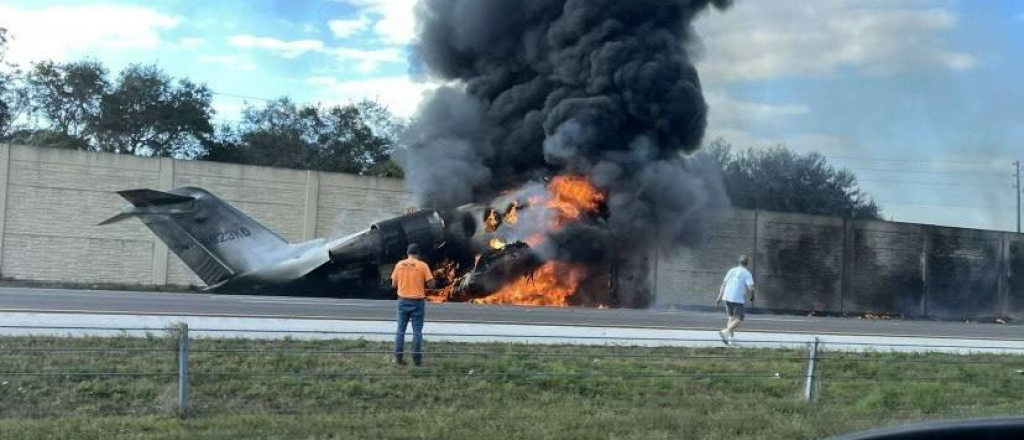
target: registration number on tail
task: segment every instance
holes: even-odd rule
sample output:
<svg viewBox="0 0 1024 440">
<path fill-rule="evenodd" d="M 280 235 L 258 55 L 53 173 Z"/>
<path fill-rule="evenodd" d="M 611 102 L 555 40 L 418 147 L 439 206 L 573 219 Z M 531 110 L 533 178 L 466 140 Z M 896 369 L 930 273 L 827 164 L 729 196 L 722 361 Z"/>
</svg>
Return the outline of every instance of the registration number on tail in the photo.
<svg viewBox="0 0 1024 440">
<path fill-rule="evenodd" d="M 210 245 L 223 243 L 234 240 L 249 237 L 252 235 L 251 231 L 246 228 L 245 227 L 224 231 L 214 234 L 209 235 L 202 241 L 206 244 Z"/>
</svg>

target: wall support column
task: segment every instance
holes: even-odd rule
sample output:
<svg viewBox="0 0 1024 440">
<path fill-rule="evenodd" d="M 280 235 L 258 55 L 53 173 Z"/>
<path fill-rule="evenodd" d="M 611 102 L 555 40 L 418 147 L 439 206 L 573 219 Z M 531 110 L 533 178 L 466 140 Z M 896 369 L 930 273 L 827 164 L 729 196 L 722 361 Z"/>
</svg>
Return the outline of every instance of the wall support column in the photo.
<svg viewBox="0 0 1024 440">
<path fill-rule="evenodd" d="M 168 268 L 169 250 L 166 244 L 161 240 L 153 236 L 153 255 L 152 284 L 158 286 L 163 286 L 167 284 L 168 276 Z M 173 159 L 169 158 L 159 158 L 159 165 L 158 191 L 168 191 L 173 189 L 175 164 Z"/>
<path fill-rule="evenodd" d="M 315 239 L 318 214 L 319 192 L 319 186 L 320 177 L 318 172 L 309 170 L 307 175 L 304 206 L 303 241 L 309 241 Z"/>
<path fill-rule="evenodd" d="M 759 210 L 755 209 L 754 211 L 753 230 L 753 238 L 752 255 L 750 256 L 751 262 L 751 274 L 754 279 L 755 289 L 759 288 L 756 284 L 760 282 L 758 271 L 759 251 L 759 237 L 760 223 Z M 759 292 L 755 292 L 755 296 L 761 293 Z"/>
<path fill-rule="evenodd" d="M 923 238 L 924 242 L 922 250 L 921 261 L 921 276 L 923 292 L 920 309 L 920 317 L 926 317 L 928 309 L 928 301 L 931 294 L 931 256 L 933 252 L 933 239 L 934 231 L 932 227 L 926 225 L 922 227 L 924 236 Z"/>
<path fill-rule="evenodd" d="M 855 228 L 854 227 L 854 220 L 850 218 L 844 218 L 843 223 L 842 251 L 841 260 L 840 294 L 839 303 L 840 311 L 844 313 L 848 312 L 845 302 L 849 297 L 851 290 L 851 276 L 854 264 L 853 253 Z"/>
<path fill-rule="evenodd" d="M 5 143 L 0 148 L 0 274 L 2 274 L 4 240 L 6 232 L 6 215 L 8 187 L 10 176 L 10 165 L 11 151 L 13 147 L 10 143 Z"/>
<path fill-rule="evenodd" d="M 663 253 L 661 250 L 655 247 L 651 252 L 653 263 L 653 267 L 651 272 L 653 276 L 651 302 L 652 305 L 658 304 L 658 299 L 659 271 L 660 259 Z"/>
<path fill-rule="evenodd" d="M 1008 317 L 1010 310 L 1010 272 L 1011 268 L 1010 259 L 1010 233 L 1002 233 L 1000 241 L 1000 248 L 998 264 L 998 291 L 994 313 L 996 318 L 1005 319 Z"/>
</svg>

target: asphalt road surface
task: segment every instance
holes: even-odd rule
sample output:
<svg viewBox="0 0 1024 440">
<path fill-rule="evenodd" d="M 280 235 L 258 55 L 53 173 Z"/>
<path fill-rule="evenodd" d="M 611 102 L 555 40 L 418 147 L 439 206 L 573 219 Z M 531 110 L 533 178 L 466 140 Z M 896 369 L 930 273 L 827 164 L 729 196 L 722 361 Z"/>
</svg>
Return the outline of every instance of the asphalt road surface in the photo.
<svg viewBox="0 0 1024 440">
<path fill-rule="evenodd" d="M 183 293 L 49 289 L 13 287 L 0 288 L 0 312 L 30 312 L 99 314 L 201 316 L 285 318 L 290 319 L 392 320 L 395 314 L 393 301 L 383 301 L 297 297 L 247 296 Z M 724 313 L 677 311 L 483 306 L 468 304 L 430 304 L 426 318 L 431 322 L 650 328 L 689 330 L 718 330 L 724 325 Z M 925 337 L 971 338 L 1024 341 L 1024 326 L 978 323 L 895 320 L 873 320 L 849 318 L 778 315 L 748 315 L 743 330 L 782 333 Z"/>
</svg>

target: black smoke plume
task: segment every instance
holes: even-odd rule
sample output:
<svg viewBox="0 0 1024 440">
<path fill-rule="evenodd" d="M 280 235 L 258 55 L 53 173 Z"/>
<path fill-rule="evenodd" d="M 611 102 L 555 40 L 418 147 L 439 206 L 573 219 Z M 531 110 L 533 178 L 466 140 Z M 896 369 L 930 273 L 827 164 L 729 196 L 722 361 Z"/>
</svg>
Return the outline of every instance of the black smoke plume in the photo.
<svg viewBox="0 0 1024 440">
<path fill-rule="evenodd" d="M 698 148 L 705 132 L 707 108 L 689 51 L 694 42 L 692 20 L 711 6 L 725 9 L 730 1 L 700 0 L 421 0 L 417 6 L 417 37 L 411 53 L 414 74 L 445 82 L 422 106 L 409 132 L 403 163 L 409 185 L 424 206 L 445 209 L 472 202 L 486 202 L 498 192 L 558 174 L 585 175 L 608 194 L 606 219 L 600 223 L 582 224 L 562 230 L 552 241 L 558 245 L 554 258 L 568 260 L 646 257 L 651 249 L 696 244 L 727 201 L 716 173 L 685 156 Z"/>
</svg>

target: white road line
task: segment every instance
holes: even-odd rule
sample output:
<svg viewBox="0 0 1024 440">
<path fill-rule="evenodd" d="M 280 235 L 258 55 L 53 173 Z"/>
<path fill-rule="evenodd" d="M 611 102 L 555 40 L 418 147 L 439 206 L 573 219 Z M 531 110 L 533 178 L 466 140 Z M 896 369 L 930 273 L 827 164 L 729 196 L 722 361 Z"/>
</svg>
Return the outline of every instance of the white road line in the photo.
<svg viewBox="0 0 1024 440">
<path fill-rule="evenodd" d="M 775 318 L 761 318 L 749 317 L 744 320 L 751 322 L 799 322 L 805 324 L 816 323 L 815 321 L 811 321 L 806 319 L 797 319 Z"/>
<path fill-rule="evenodd" d="M 290 301 L 268 300 L 241 300 L 240 303 L 265 304 L 296 305 L 322 305 L 333 306 L 356 307 L 378 307 L 378 305 L 364 304 L 357 304 L 322 301 Z"/>
<path fill-rule="evenodd" d="M 128 332 L 134 334 L 159 331 L 178 322 L 187 322 L 197 337 L 238 337 L 276 339 L 286 337 L 309 339 L 336 339 L 340 338 L 388 341 L 394 328 L 394 321 L 368 320 L 340 320 L 162 315 L 158 316 L 91 315 L 42 313 L 0 313 L 0 321 L 6 326 L 107 327 L 114 321 L 117 327 L 146 328 L 151 330 Z M 669 346 L 708 347 L 722 346 L 714 330 L 702 329 L 662 329 L 646 328 L 464 323 L 429 321 L 426 330 L 428 339 L 436 341 L 473 342 L 512 342 L 553 344 Z M 737 341 L 746 347 L 773 348 L 802 348 L 815 336 L 831 350 L 857 351 L 874 350 L 909 352 L 938 351 L 952 353 L 994 352 L 1024 354 L 1024 340 L 958 339 L 919 337 L 812 334 L 773 332 L 737 332 Z M 10 336 L 33 335 L 73 336 L 118 334 L 110 330 L 33 329 L 8 327 L 0 329 L 0 335 Z"/>
<path fill-rule="evenodd" d="M 59 309 L 0 308 L 0 317 L 4 313 L 29 313 L 37 315 L 55 314 L 60 315 L 113 315 L 121 317 L 130 316 L 146 317 L 187 316 L 203 318 L 256 319 L 287 319 L 301 321 L 354 321 L 358 322 L 379 321 L 381 316 L 350 316 L 342 317 L 327 315 L 250 314 L 140 311 L 136 310 L 95 310 Z M 671 326 L 600 324 L 595 323 L 577 324 L 560 322 L 468 319 L 434 319 L 428 318 L 428 322 L 459 324 L 508 325 L 531 326 L 570 327 L 581 326 L 589 328 L 632 329 L 698 331 L 718 330 L 716 325 L 700 326 Z M 809 333 L 835 336 L 909 338 L 919 338 L 924 336 L 909 334 L 849 331 L 777 330 L 766 330 L 746 329 L 741 333 L 758 334 L 768 333 L 777 334 L 804 335 Z M 990 338 L 958 335 L 946 335 L 930 334 L 925 338 L 933 339 L 982 340 L 995 340 Z M 1024 342 L 1022 338 L 1004 338 L 999 340 Z M 368 304 L 361 307 L 370 307 Z"/>
</svg>

